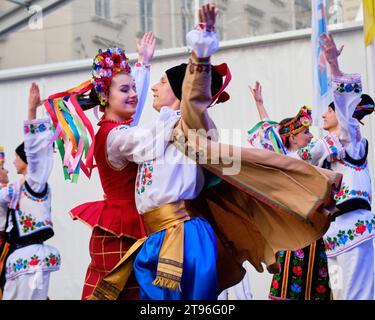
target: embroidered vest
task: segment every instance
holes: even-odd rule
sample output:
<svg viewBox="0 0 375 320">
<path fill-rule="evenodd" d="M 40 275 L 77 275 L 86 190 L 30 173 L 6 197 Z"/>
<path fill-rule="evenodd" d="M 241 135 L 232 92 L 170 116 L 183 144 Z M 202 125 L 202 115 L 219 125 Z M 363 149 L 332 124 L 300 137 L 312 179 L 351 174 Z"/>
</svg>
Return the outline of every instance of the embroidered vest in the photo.
<svg viewBox="0 0 375 320">
<path fill-rule="evenodd" d="M 107 137 L 111 130 L 123 124 L 129 124 L 126 122 L 122 123 L 116 122 L 110 120 L 102 119 L 99 123 L 100 128 L 95 137 L 95 147 L 94 156 L 96 161 L 103 190 L 106 195 L 107 199 L 113 199 L 134 200 L 134 188 L 137 171 L 137 164 L 130 162 L 122 169 L 116 169 L 112 167 L 107 159 L 106 146 Z"/>
<path fill-rule="evenodd" d="M 8 216 L 8 222 L 10 219 L 13 225 L 11 230 L 8 230 L 8 240 L 13 247 L 17 248 L 37 243 L 41 243 L 54 235 L 53 226 L 51 219 L 51 192 L 48 183 L 42 193 L 35 193 L 30 187 L 26 181 L 21 190 L 18 203 L 14 209 L 9 209 Z"/>
<path fill-rule="evenodd" d="M 343 174 L 343 182 L 340 191 L 335 196 L 337 206 L 340 210 L 341 214 L 358 209 L 362 209 L 371 210 L 372 198 L 371 177 L 368 165 L 367 155 L 368 157 L 368 143 L 366 140 L 366 152 L 363 158 L 359 160 L 353 160 L 346 152 L 346 157 L 343 159 L 332 163 L 332 170 L 339 172 Z"/>
</svg>

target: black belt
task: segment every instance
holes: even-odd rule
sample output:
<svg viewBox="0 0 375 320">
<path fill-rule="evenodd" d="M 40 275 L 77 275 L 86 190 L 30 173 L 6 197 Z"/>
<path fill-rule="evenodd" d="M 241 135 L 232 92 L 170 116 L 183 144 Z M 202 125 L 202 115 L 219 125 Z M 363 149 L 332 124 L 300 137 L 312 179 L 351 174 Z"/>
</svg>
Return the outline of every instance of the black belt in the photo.
<svg viewBox="0 0 375 320">
<path fill-rule="evenodd" d="M 31 245 L 38 244 L 42 244 L 45 242 L 42 240 L 32 240 L 28 241 L 21 243 L 10 242 L 10 252 L 14 252 L 14 251 Z"/>
<path fill-rule="evenodd" d="M 371 211 L 372 209 L 370 204 L 366 201 L 362 199 L 351 199 L 343 203 L 336 205 L 339 210 L 334 216 L 334 218 L 359 209 L 362 209 Z"/>
</svg>

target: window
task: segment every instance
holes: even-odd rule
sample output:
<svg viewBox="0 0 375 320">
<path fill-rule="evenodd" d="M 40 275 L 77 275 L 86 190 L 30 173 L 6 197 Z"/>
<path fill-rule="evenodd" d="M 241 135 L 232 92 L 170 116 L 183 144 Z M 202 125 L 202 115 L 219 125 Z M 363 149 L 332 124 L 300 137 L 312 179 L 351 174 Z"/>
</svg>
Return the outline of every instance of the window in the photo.
<svg viewBox="0 0 375 320">
<path fill-rule="evenodd" d="M 110 9 L 110 1 L 112 0 L 95 0 L 95 15 L 98 17 L 109 20 L 111 18 Z"/>
<path fill-rule="evenodd" d="M 140 14 L 141 30 L 143 33 L 154 30 L 153 29 L 153 0 L 140 0 Z"/>
<path fill-rule="evenodd" d="M 193 29 L 195 22 L 194 15 L 195 9 L 194 2 L 190 0 L 181 0 L 181 5 L 182 25 L 182 33 L 183 45 L 186 45 L 186 33 Z"/>
</svg>

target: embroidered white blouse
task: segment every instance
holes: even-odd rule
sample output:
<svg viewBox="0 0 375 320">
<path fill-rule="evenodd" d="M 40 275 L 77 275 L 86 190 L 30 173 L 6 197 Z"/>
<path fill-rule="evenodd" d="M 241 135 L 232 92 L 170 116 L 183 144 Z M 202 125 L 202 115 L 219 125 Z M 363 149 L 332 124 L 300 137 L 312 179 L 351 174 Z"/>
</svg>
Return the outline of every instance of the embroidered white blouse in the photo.
<svg viewBox="0 0 375 320">
<path fill-rule="evenodd" d="M 285 152 L 289 156 L 298 158 L 320 167 L 326 162 L 330 163 L 331 169 L 343 174 L 343 181 L 340 191 L 334 196 L 338 205 L 354 199 L 359 199 L 371 205 L 372 199 L 371 178 L 367 161 L 360 165 L 351 164 L 345 159 L 346 153 L 355 160 L 361 160 L 366 154 L 366 140 L 361 136 L 359 121 L 352 117 L 355 109 L 361 99 L 362 88 L 360 75 L 354 74 L 333 78 L 331 88 L 335 106 L 336 115 L 340 125 L 340 137 L 330 133 L 324 137 L 295 152 Z M 375 237 L 375 217 L 371 211 L 363 209 L 357 209 L 337 217 L 323 238 L 325 245 L 327 256 L 335 256 Z M 274 143 L 270 134 L 270 129 L 277 124 L 265 120 L 249 132 L 249 141 L 253 146 L 271 149 L 275 152 Z"/>
<path fill-rule="evenodd" d="M 120 126 L 112 130 L 109 135 L 107 141 L 107 149 L 108 159 L 113 166 L 117 168 L 122 168 L 129 160 L 139 164 L 135 190 L 136 203 L 139 213 L 142 214 L 166 204 L 181 200 L 186 200 L 196 198 L 204 186 L 204 177 L 201 169 L 197 166 L 195 162 L 188 158 L 171 143 L 172 132 L 175 126 L 180 117 L 179 111 L 175 111 L 167 107 L 163 107 L 157 119 L 148 125 L 141 127 Z"/>
<path fill-rule="evenodd" d="M 367 159 L 363 164 L 357 165 L 351 163 L 345 159 L 345 151 L 353 160 L 361 160 L 366 154 L 366 140 L 361 136 L 359 121 L 352 117 L 354 112 L 361 99 L 362 87 L 360 75 L 347 75 L 332 79 L 332 88 L 336 115 L 340 125 L 340 135 L 339 139 L 333 135 L 328 135 L 303 149 L 299 150 L 298 155 L 303 159 L 315 165 L 321 165 L 325 159 L 331 163 L 331 169 L 343 174 L 343 182 L 340 190 L 335 196 L 336 204 L 342 205 L 351 200 L 358 199 L 366 202 L 371 206 L 372 198 L 371 177 Z M 327 256 L 334 256 L 347 251 L 356 246 L 375 237 L 375 218 L 371 211 L 363 209 L 358 209 L 346 213 L 336 218 L 323 238 L 325 243 Z"/>
</svg>

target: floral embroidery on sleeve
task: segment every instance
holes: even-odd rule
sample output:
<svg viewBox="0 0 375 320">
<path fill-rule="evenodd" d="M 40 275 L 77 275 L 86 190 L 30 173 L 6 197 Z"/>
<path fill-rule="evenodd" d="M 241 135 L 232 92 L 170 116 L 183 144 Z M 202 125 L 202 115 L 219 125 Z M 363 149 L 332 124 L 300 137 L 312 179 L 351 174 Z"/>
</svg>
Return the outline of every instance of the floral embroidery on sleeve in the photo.
<svg viewBox="0 0 375 320">
<path fill-rule="evenodd" d="M 29 133 L 34 134 L 39 132 L 43 132 L 47 130 L 47 128 L 45 124 L 42 124 L 36 125 L 31 124 L 27 126 L 24 126 L 24 133 L 27 134 Z"/>
<path fill-rule="evenodd" d="M 337 86 L 336 91 L 337 91 L 341 93 L 359 93 L 362 91 L 362 87 L 360 83 L 337 83 Z"/>
<path fill-rule="evenodd" d="M 49 226 L 53 226 L 52 222 L 48 218 L 44 221 L 37 221 L 35 217 L 31 214 L 28 214 L 23 212 L 19 210 L 16 210 L 16 217 L 19 224 L 22 229 L 22 233 L 25 234 L 31 232 L 29 231 L 34 231 L 42 227 Z"/>
<path fill-rule="evenodd" d="M 343 183 L 340 190 L 334 197 L 335 201 L 338 203 L 347 200 L 352 197 L 361 197 L 366 198 L 371 204 L 372 200 L 372 195 L 369 193 L 365 191 L 357 190 L 350 190 L 349 186 L 344 183 Z"/>
<path fill-rule="evenodd" d="M 312 158 L 311 148 L 314 147 L 314 143 L 310 143 L 307 147 L 302 148 L 297 151 L 298 156 L 303 160 L 305 161 L 309 161 L 313 159 Z"/>
<path fill-rule="evenodd" d="M 61 264 L 61 259 L 60 255 L 56 255 L 51 252 L 48 256 L 42 259 L 35 254 L 30 257 L 25 259 L 21 258 L 17 259 L 14 263 L 8 263 L 6 267 L 6 275 L 7 279 L 14 278 L 20 274 L 30 271 L 38 269 L 54 269 L 58 268 Z"/>
<path fill-rule="evenodd" d="M 337 161 L 345 157 L 345 151 L 341 144 L 336 137 L 332 136 L 334 135 L 328 134 L 330 135 L 326 135 L 323 139 L 325 142 L 328 151 L 330 155 L 331 162 Z"/>
<path fill-rule="evenodd" d="M 362 85 L 361 78 L 360 74 L 346 74 L 348 75 L 343 75 L 339 77 L 333 77 L 332 80 L 333 89 L 337 92 L 341 93 L 342 94 L 349 94 L 353 93 L 358 94 L 362 92 Z"/>
<path fill-rule="evenodd" d="M 373 234 L 373 230 L 375 226 L 375 217 L 371 220 L 358 220 L 356 224 L 355 223 L 355 227 L 347 230 L 339 230 L 336 236 L 332 237 L 328 237 L 324 239 L 325 247 L 327 252 L 333 251 L 339 247 L 345 246 L 349 241 L 352 241 L 356 238 L 362 236 L 366 233 L 369 235 Z"/>
<path fill-rule="evenodd" d="M 138 173 L 136 183 L 136 191 L 138 195 L 139 195 L 145 192 L 147 187 L 152 185 L 153 182 L 152 177 L 154 168 L 153 167 L 153 161 L 146 161 L 139 165 L 138 169 Z"/>
</svg>

